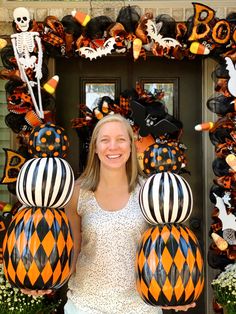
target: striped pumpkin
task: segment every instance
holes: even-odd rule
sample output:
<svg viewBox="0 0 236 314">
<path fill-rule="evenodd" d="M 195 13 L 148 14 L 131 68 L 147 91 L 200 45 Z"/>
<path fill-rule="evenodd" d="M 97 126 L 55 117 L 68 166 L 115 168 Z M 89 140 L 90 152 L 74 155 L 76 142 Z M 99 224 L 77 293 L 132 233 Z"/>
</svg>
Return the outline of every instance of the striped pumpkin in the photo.
<svg viewBox="0 0 236 314">
<path fill-rule="evenodd" d="M 74 178 L 73 172 L 68 162 L 60 158 L 48 157 L 44 158 L 34 158 L 27 161 L 21 169 L 17 178 L 16 189 L 17 196 L 20 202 L 28 206 L 41 207 L 60 208 L 64 207 L 69 200 L 73 192 Z"/>
<path fill-rule="evenodd" d="M 166 224 L 153 227 L 146 230 L 142 237 L 136 256 L 136 283 L 137 289 L 142 299 L 147 303 L 154 306 L 174 306 L 190 304 L 198 299 L 203 289 L 204 283 L 204 265 L 198 241 L 196 237 L 191 230 L 180 224 Z"/>
<path fill-rule="evenodd" d="M 150 224 L 182 222 L 188 219 L 192 211 L 193 199 L 191 189 L 189 185 L 186 180 L 182 177 L 176 174 L 165 172 L 161 173 L 155 174 L 148 178 L 141 189 L 139 195 L 139 202 L 143 216 Z"/>
<path fill-rule="evenodd" d="M 44 208 L 31 208 L 27 207 L 20 210 L 14 217 L 8 228 L 3 245 L 3 256 L 4 272 L 9 282 L 16 287 L 28 289 L 56 289 L 63 285 L 69 278 L 72 263 L 73 253 L 73 242 L 68 220 L 64 212 L 58 209 Z"/>
</svg>

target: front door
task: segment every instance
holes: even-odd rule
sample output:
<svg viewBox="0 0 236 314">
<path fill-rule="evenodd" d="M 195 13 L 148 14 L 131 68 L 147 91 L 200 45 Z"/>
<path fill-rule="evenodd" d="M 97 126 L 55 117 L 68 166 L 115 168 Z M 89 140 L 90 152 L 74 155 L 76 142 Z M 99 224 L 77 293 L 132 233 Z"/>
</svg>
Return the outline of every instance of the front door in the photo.
<svg viewBox="0 0 236 314">
<path fill-rule="evenodd" d="M 81 85 L 90 80 L 101 81 L 109 81 L 109 79 L 116 84 L 116 92 L 120 92 L 135 87 L 135 83 L 140 80 L 150 82 L 156 80 L 166 82 L 170 81 L 175 83 L 175 95 L 174 108 L 173 112 L 176 116 L 183 124 L 183 134 L 181 141 L 188 147 L 186 152 L 188 163 L 186 168 L 190 171 L 190 175 L 183 175 L 192 188 L 194 203 L 194 207 L 191 217 L 187 222 L 199 240 L 201 247 L 205 251 L 203 240 L 204 228 L 205 225 L 203 211 L 203 173 L 202 169 L 203 165 L 201 136 L 194 130 L 194 126 L 201 122 L 202 92 L 202 65 L 200 60 L 188 61 L 190 60 L 179 61 L 163 58 L 149 57 L 145 60 L 138 59 L 135 63 L 131 57 L 121 56 L 106 57 L 92 61 L 81 58 L 56 60 L 55 73 L 59 75 L 60 79 L 56 95 L 57 111 L 57 123 L 65 128 L 70 138 L 70 147 L 68 160 L 73 168 L 76 176 L 78 176 L 80 167 L 79 158 L 80 158 L 79 139 L 75 130 L 71 129 L 71 120 L 79 116 L 79 105 L 84 102 L 85 96 Z M 202 314 L 207 312 L 203 310 L 209 300 L 206 301 L 203 293 L 201 297 L 198 301 L 196 308 L 187 312 L 191 314 Z"/>
</svg>

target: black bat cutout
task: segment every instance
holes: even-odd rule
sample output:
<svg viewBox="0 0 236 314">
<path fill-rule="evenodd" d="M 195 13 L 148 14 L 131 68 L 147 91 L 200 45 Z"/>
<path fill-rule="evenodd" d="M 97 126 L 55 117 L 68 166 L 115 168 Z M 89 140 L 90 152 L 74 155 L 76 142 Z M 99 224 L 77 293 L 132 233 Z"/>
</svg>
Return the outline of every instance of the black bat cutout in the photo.
<svg viewBox="0 0 236 314">
<path fill-rule="evenodd" d="M 179 131 L 179 129 L 175 124 L 164 118 L 161 118 L 149 113 L 148 111 L 148 107 L 144 106 L 138 102 L 133 100 L 131 101 L 132 117 L 134 121 L 139 127 L 139 132 L 140 136 L 144 137 L 149 135 L 150 134 L 155 138 L 161 135 L 163 135 L 167 133 L 171 134 L 177 131 Z"/>
</svg>

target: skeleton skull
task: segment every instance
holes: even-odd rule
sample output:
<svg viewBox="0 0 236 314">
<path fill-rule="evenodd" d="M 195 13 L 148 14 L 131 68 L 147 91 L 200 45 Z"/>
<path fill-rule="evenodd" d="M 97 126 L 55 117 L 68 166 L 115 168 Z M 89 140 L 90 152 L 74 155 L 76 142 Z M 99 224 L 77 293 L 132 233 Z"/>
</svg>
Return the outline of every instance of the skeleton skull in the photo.
<svg viewBox="0 0 236 314">
<path fill-rule="evenodd" d="M 15 9 L 13 13 L 14 20 L 19 29 L 24 32 L 27 31 L 28 31 L 30 19 L 29 11 L 25 8 L 23 7 L 19 7 Z"/>
</svg>

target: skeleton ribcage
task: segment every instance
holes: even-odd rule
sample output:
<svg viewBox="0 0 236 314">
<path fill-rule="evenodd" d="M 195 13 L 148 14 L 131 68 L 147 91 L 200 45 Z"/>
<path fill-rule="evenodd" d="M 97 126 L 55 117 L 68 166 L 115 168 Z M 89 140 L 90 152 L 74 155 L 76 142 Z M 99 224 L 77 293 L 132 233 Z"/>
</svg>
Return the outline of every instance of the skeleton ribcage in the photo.
<svg viewBox="0 0 236 314">
<path fill-rule="evenodd" d="M 19 54 L 25 54 L 32 53 L 34 49 L 35 45 L 34 37 L 35 35 L 29 32 L 24 32 L 17 34 L 16 41 L 17 50 Z"/>
</svg>

